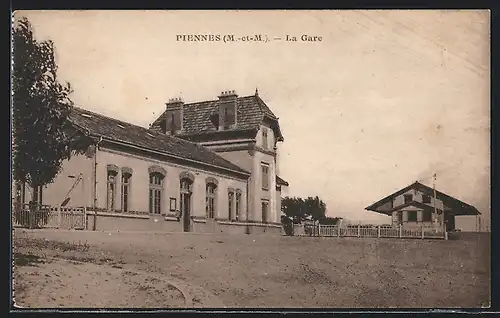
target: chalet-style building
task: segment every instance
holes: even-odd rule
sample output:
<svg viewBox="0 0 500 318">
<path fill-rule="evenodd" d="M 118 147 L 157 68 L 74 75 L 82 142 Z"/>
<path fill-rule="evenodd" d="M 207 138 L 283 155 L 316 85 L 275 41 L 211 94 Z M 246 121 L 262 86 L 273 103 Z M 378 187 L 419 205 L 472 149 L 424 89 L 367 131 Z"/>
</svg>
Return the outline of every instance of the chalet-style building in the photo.
<svg viewBox="0 0 500 318">
<path fill-rule="evenodd" d="M 387 215 L 392 216 L 392 223 L 395 227 L 401 225 L 406 228 L 423 227 L 421 226 L 439 229 L 445 229 L 452 232 L 455 228 L 455 216 L 476 215 L 480 215 L 480 212 L 474 207 L 457 199 L 436 190 L 434 195 L 434 189 L 418 182 L 416 182 L 380 200 L 365 208 L 367 210 Z"/>
<path fill-rule="evenodd" d="M 63 168 L 54 182 L 43 189 L 43 204 L 54 206 L 62 205 L 86 207 L 88 223 L 92 224 L 96 214 L 97 230 L 148 230 L 251 233 L 266 232 L 280 233 L 281 187 L 289 185 L 276 174 L 277 164 L 277 143 L 283 139 L 277 118 L 257 93 L 251 96 L 239 97 L 233 91 L 222 93 L 217 100 L 185 104 L 179 98 L 169 101 L 164 112 L 148 129 L 75 107 L 68 119 L 74 130 L 93 140 L 93 144 L 86 155 L 74 156 L 63 164 Z M 25 187 L 18 186 L 18 200 L 25 202 L 30 200 Z"/>
</svg>

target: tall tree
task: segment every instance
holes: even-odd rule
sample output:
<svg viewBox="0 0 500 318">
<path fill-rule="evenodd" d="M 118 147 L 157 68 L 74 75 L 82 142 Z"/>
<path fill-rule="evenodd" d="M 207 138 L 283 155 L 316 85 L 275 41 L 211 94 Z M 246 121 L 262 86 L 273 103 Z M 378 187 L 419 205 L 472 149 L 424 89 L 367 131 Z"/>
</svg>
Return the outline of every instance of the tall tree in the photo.
<svg viewBox="0 0 500 318">
<path fill-rule="evenodd" d="M 282 209 L 284 214 L 288 217 L 293 220 L 294 223 L 300 223 L 304 220 L 309 217 L 313 220 L 318 221 L 325 219 L 326 215 L 326 204 L 317 196 L 315 197 L 309 197 L 305 199 L 298 197 L 287 197 L 283 198 L 282 203 Z"/>
<path fill-rule="evenodd" d="M 305 209 L 303 209 L 302 204 L 300 200 L 302 200 L 300 198 L 292 197 L 286 197 L 284 198 L 283 198 L 281 203 L 282 205 L 282 209 L 283 213 L 286 217 L 290 219 L 296 224 L 301 223 L 301 222 L 305 217 Z"/>
<path fill-rule="evenodd" d="M 312 220 L 316 221 L 320 221 L 324 219 L 326 216 L 326 204 L 317 196 L 315 197 L 308 197 L 305 201 L 305 205 L 307 210 L 306 214 L 310 216 Z"/>
<path fill-rule="evenodd" d="M 67 119 L 71 111 L 73 104 L 69 96 L 72 92 L 70 83 L 60 84 L 57 78 L 57 66 L 54 55 L 54 46 L 52 41 L 38 41 L 34 38 L 32 26 L 28 20 L 24 17 L 15 22 L 13 36 L 13 71 L 12 78 L 13 100 L 13 175 L 15 181 L 29 184 L 33 189 L 32 201 L 38 203 L 38 193 L 41 187 L 52 182 L 60 170 L 63 160 L 69 159 L 72 153 L 81 153 L 85 151 L 87 145 L 74 139 L 65 128 L 67 124 Z"/>
</svg>

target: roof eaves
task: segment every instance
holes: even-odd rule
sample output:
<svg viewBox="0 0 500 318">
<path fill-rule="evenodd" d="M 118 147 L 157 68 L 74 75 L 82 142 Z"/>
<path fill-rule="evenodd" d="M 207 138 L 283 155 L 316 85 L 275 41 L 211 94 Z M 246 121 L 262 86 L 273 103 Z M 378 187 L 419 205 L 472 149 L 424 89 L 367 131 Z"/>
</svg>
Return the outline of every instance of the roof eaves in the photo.
<svg viewBox="0 0 500 318">
<path fill-rule="evenodd" d="M 213 135 L 220 134 L 220 135 L 229 133 L 248 132 L 254 132 L 258 129 L 254 128 L 249 128 L 241 129 L 235 128 L 237 129 L 221 130 L 209 130 L 201 131 L 186 133 L 182 133 L 178 136 L 183 137 L 199 136 L 204 135 Z"/>
<path fill-rule="evenodd" d="M 280 177 L 278 176 L 276 176 L 276 180 L 278 185 L 287 186 L 289 186 L 289 183 Z"/>
<path fill-rule="evenodd" d="M 376 207 L 381 205 L 385 203 L 391 198 L 398 195 L 403 193 L 407 191 L 417 184 L 419 182 L 415 182 L 415 183 L 409 185 L 404 188 L 397 191 L 377 201 L 366 208 L 364 209 L 375 211 Z"/>
<path fill-rule="evenodd" d="M 169 157 L 186 161 L 196 163 L 202 165 L 220 169 L 234 173 L 249 176 L 252 174 L 244 169 L 239 168 L 239 170 L 235 170 L 225 167 L 219 165 L 211 164 L 194 159 L 190 159 L 164 151 L 160 151 L 146 147 L 136 145 L 132 143 L 107 136 L 95 134 L 93 135 L 97 137 L 102 137 L 108 141 L 122 144 L 127 146 L 144 150 L 154 153 L 161 154 Z"/>
<path fill-rule="evenodd" d="M 457 206 L 464 210 L 469 211 L 472 215 L 481 214 L 475 207 L 462 201 L 437 190 L 436 191 L 436 197 L 440 198 L 441 200 L 446 201 L 451 205 Z M 416 186 L 420 189 L 418 190 L 423 190 L 427 192 L 428 193 L 432 193 L 433 189 L 421 183 L 417 182 L 415 182 Z"/>
</svg>

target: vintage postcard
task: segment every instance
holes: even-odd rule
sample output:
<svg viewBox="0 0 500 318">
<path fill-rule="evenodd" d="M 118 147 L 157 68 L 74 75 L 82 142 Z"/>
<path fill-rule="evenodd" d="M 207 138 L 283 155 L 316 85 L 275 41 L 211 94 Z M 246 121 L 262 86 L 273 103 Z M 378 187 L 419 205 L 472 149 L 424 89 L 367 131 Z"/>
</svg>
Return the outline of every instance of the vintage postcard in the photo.
<svg viewBox="0 0 500 318">
<path fill-rule="evenodd" d="M 215 309 L 376 308 L 488 308 L 490 304 L 490 12 L 486 10 L 409 10 L 129 11 L 14 11 L 12 29 L 12 151 L 13 309 L 135 309 L 210 308 Z"/>
</svg>

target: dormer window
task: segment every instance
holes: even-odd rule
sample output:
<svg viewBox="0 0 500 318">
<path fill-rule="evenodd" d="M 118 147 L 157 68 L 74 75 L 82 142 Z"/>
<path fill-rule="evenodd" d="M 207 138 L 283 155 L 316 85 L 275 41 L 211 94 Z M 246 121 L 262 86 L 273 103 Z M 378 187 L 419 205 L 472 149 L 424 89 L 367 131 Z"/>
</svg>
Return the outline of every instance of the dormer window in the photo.
<svg viewBox="0 0 500 318">
<path fill-rule="evenodd" d="M 411 203 L 409 202 L 413 201 L 413 195 L 411 194 L 405 194 L 404 197 L 404 202 L 405 204 L 407 203 Z"/>
<path fill-rule="evenodd" d="M 430 204 L 431 202 L 431 197 L 428 195 L 424 195 L 426 194 L 422 195 L 422 202 L 426 204 Z"/>
<path fill-rule="evenodd" d="M 268 148 L 268 133 L 267 128 L 264 127 L 262 128 L 263 132 L 262 130 L 263 140 L 263 148 L 267 150 Z"/>
<path fill-rule="evenodd" d="M 160 125 L 161 131 L 162 133 L 166 133 L 166 128 L 167 128 L 166 124 L 166 120 L 164 118 L 162 121 L 161 119 Z"/>
</svg>

